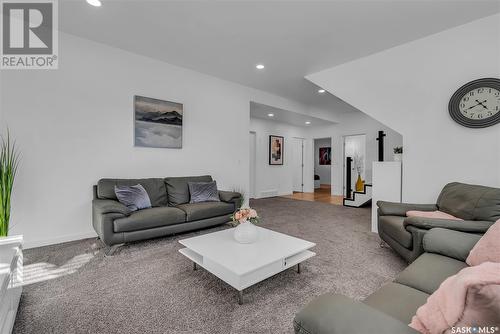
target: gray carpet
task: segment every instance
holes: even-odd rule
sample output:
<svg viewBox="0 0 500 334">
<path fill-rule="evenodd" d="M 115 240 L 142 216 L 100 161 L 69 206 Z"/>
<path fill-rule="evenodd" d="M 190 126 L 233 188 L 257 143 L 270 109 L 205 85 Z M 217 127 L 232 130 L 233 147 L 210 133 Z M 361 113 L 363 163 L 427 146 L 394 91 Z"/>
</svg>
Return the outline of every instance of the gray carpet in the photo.
<svg viewBox="0 0 500 334">
<path fill-rule="evenodd" d="M 379 247 L 377 236 L 369 231 L 371 210 L 347 208 L 323 203 L 274 198 L 253 201 L 252 206 L 256 208 L 263 219 L 262 226 L 315 242 L 317 256 L 305 262 L 301 275 L 290 269 L 247 289 L 245 305 L 238 305 L 235 290 L 203 269 L 193 272 L 191 263 L 178 252 L 181 247 L 177 240 L 198 234 L 212 232 L 227 226 L 181 235 L 132 244 L 124 247 L 113 257 L 104 257 L 101 243 L 95 239 L 89 239 L 25 251 L 25 277 L 31 284 L 25 286 L 14 330 L 15 333 L 271 333 L 293 333 L 292 321 L 296 312 L 314 297 L 327 292 L 339 293 L 358 299 L 365 297 L 396 276 L 405 266 L 404 262 L 389 249 Z"/>
</svg>

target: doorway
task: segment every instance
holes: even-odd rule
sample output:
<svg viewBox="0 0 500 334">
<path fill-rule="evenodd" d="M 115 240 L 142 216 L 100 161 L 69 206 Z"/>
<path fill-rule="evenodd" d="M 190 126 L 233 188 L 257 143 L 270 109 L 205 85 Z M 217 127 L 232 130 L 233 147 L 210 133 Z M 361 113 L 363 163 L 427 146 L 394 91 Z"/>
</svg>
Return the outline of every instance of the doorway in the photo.
<svg viewBox="0 0 500 334">
<path fill-rule="evenodd" d="M 315 150 L 315 140 L 307 141 L 302 138 L 292 138 L 291 151 L 291 160 L 293 172 L 293 181 L 294 186 L 292 195 L 287 195 L 282 197 L 298 200 L 309 201 L 313 201 L 339 205 L 343 205 L 343 196 L 338 195 L 336 196 L 331 194 L 331 160 L 329 166 L 326 161 L 322 161 L 324 167 L 326 167 L 326 173 L 329 177 L 325 176 L 323 179 L 323 188 L 320 183 L 320 188 L 312 189 L 313 181 L 312 177 L 317 171 L 314 166 L 319 163 L 319 148 Z M 330 156 L 324 156 L 325 160 L 331 159 L 331 146 L 332 138 L 324 138 L 323 142 L 318 142 L 322 148 L 330 148 L 330 150 L 322 150 L 323 153 L 329 153 Z M 304 167 L 307 161 L 307 168 Z M 315 170 L 315 173 L 308 173 Z M 306 187 L 303 186 L 306 182 Z M 304 172 L 305 169 L 309 171 Z"/>
<path fill-rule="evenodd" d="M 291 162 L 292 166 L 293 182 L 293 192 L 297 192 L 301 193 L 304 192 L 304 138 L 293 137 L 292 139 Z"/>
<path fill-rule="evenodd" d="M 250 131 L 249 136 L 249 171 L 250 175 L 249 180 L 250 178 L 249 191 L 249 198 L 254 199 L 256 196 L 256 132 Z"/>
<path fill-rule="evenodd" d="M 363 180 L 365 180 L 366 163 L 366 134 L 361 134 L 359 135 L 349 135 L 344 137 L 343 174 L 344 174 L 343 179 L 344 184 L 343 189 L 343 193 L 346 198 L 351 198 L 354 190 L 355 192 L 355 185 L 359 176 Z"/>
<path fill-rule="evenodd" d="M 331 196 L 332 180 L 332 140 L 331 136 L 326 138 L 320 138 L 314 139 L 314 192 L 317 194 L 323 194 L 327 196 Z"/>
</svg>

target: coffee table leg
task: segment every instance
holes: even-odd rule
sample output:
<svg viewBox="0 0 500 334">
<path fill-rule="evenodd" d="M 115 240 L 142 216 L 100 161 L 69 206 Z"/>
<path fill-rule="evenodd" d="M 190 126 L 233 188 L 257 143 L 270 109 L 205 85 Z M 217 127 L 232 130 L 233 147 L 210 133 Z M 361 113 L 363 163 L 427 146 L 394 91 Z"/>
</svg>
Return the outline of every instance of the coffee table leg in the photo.
<svg viewBox="0 0 500 334">
<path fill-rule="evenodd" d="M 238 292 L 238 299 L 239 305 L 242 305 L 244 300 L 243 297 L 243 290 L 239 291 Z"/>
<path fill-rule="evenodd" d="M 301 265 L 299 262 L 297 265 L 297 273 L 300 274 L 301 272 Z"/>
<path fill-rule="evenodd" d="M 193 263 L 193 270 L 196 271 L 197 269 L 197 265 L 194 261 Z"/>
</svg>

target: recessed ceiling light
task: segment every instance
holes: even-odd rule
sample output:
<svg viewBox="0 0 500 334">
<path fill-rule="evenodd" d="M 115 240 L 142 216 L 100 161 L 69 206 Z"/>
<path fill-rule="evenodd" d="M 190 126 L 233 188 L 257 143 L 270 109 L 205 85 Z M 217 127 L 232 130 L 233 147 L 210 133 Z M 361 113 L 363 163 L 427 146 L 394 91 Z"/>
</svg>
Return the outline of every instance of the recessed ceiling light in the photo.
<svg viewBox="0 0 500 334">
<path fill-rule="evenodd" d="M 320 89 L 319 88 L 318 93 L 323 94 L 321 93 L 325 93 L 325 90 L 324 89 Z"/>
<path fill-rule="evenodd" d="M 100 7 L 102 5 L 100 0 L 86 0 L 88 4 L 89 4 L 96 7 Z"/>
<path fill-rule="evenodd" d="M 273 113 L 269 113 L 268 116 L 270 117 L 274 117 L 274 114 Z"/>
<path fill-rule="evenodd" d="M 260 70 L 265 68 L 266 67 L 262 64 L 258 64 L 257 63 L 256 68 Z"/>
<path fill-rule="evenodd" d="M 305 123 L 306 125 L 310 125 L 312 123 L 310 121 L 306 121 Z"/>
</svg>

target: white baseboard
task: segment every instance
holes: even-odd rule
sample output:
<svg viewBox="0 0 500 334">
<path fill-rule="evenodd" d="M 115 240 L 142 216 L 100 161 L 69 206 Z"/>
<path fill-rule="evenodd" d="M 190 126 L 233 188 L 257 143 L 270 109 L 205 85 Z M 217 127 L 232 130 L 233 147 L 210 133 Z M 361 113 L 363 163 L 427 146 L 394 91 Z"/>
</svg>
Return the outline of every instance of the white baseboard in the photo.
<svg viewBox="0 0 500 334">
<path fill-rule="evenodd" d="M 261 194 L 258 196 L 253 197 L 253 199 L 261 199 L 277 197 L 284 196 L 292 195 L 294 193 L 292 192 L 279 192 L 273 195 L 268 196 L 264 196 Z"/>
<path fill-rule="evenodd" d="M 95 237 L 98 235 L 94 232 L 89 232 L 87 233 L 72 235 L 60 236 L 48 239 L 41 240 L 27 241 L 25 240 L 23 247 L 25 249 L 35 248 L 38 247 L 52 245 L 66 242 L 84 239 Z"/>
</svg>

